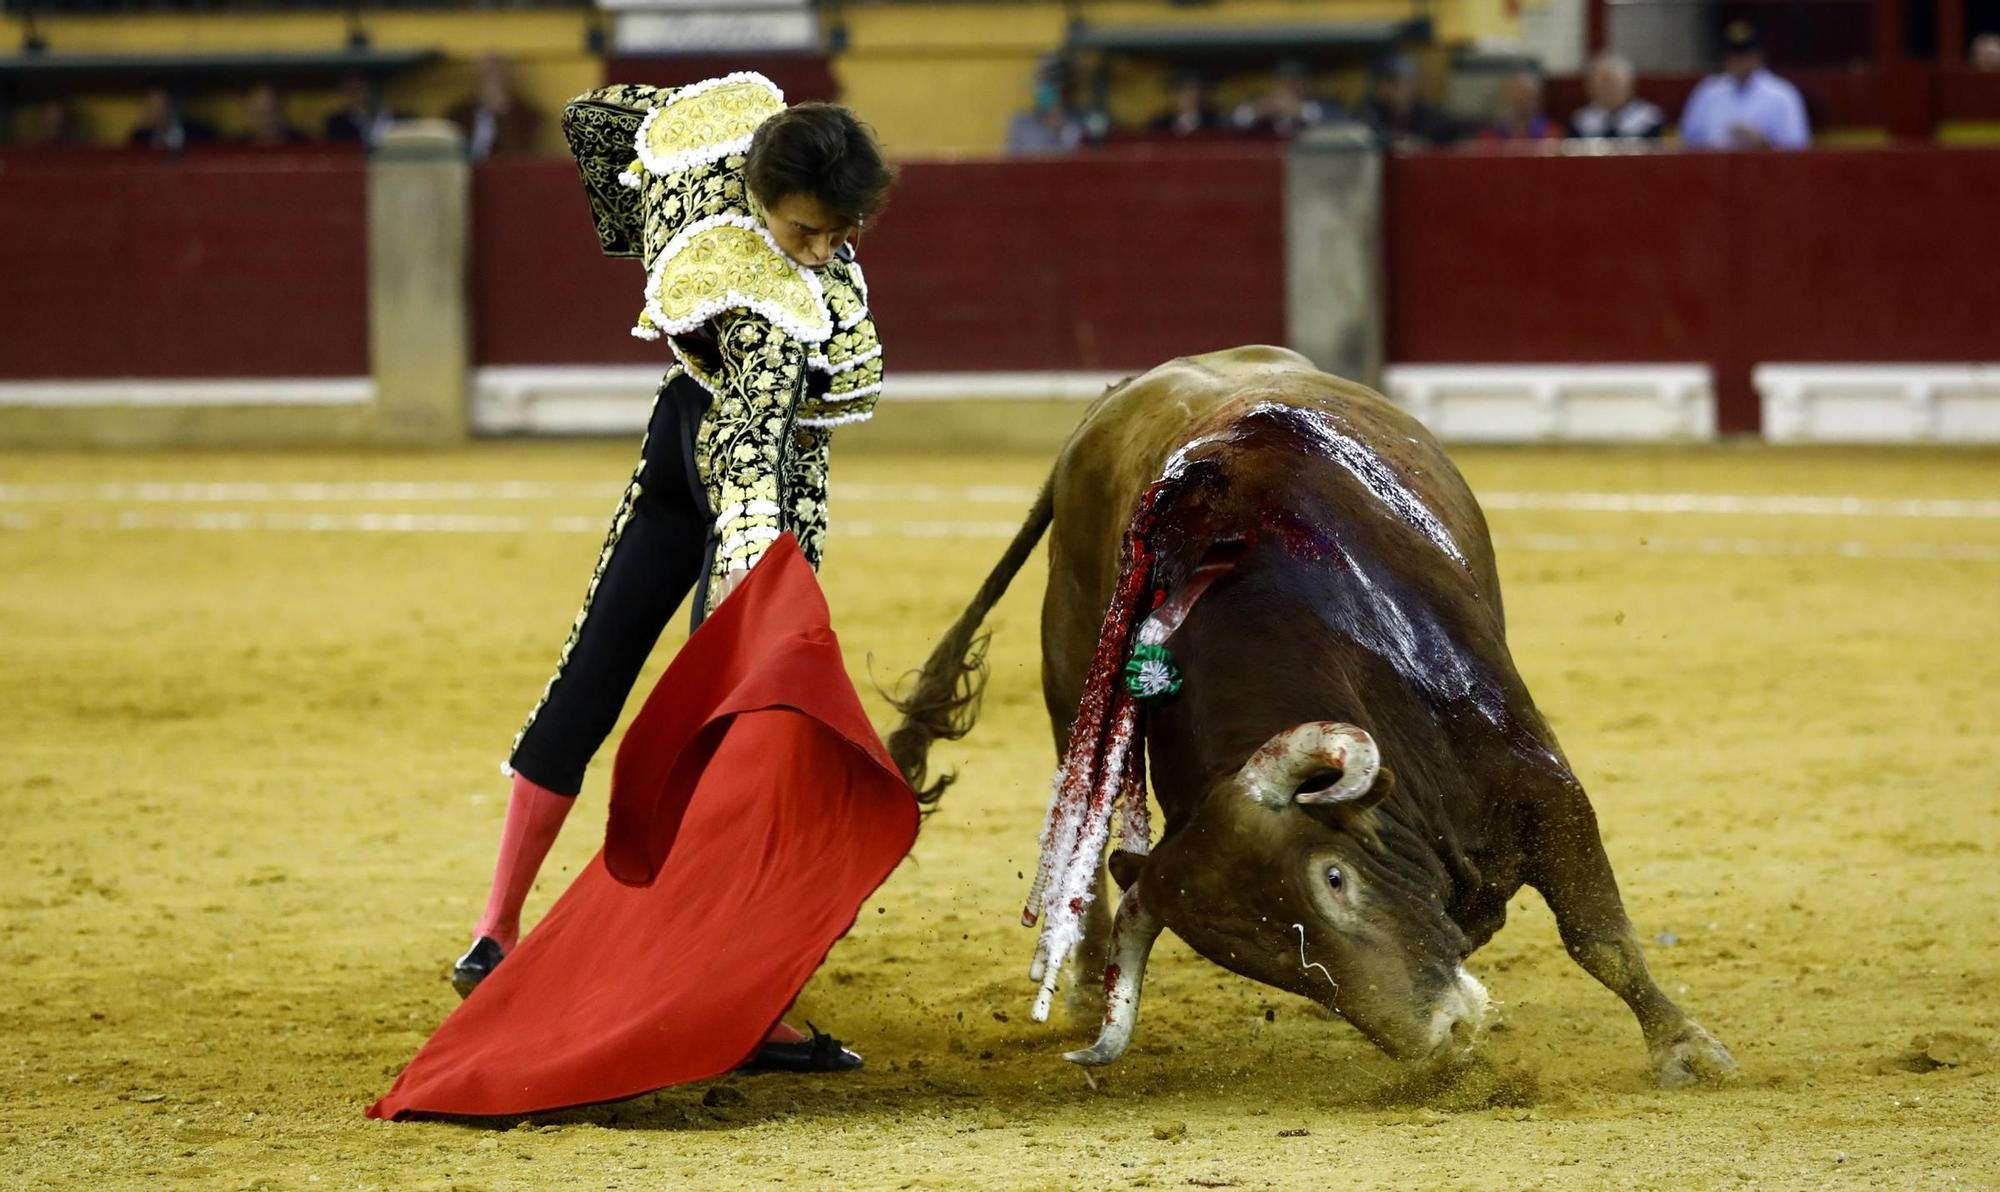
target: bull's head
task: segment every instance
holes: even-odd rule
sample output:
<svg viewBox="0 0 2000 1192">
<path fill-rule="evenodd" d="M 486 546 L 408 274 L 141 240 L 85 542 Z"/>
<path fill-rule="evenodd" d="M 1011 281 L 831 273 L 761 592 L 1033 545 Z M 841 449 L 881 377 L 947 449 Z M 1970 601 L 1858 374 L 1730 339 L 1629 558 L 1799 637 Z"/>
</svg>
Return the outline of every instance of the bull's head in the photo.
<svg viewBox="0 0 2000 1192">
<path fill-rule="evenodd" d="M 1439 895 L 1388 856 L 1376 810 L 1395 782 L 1369 734 L 1348 723 L 1312 722 L 1278 733 L 1208 794 L 1193 816 L 1147 857 L 1114 852 L 1112 876 L 1125 891 L 1115 918 L 1107 970 L 1105 1026 L 1094 1047 L 1067 1056 L 1081 1064 L 1107 1064 L 1122 1055 L 1131 1037 L 1147 955 L 1161 928 L 1168 927 L 1202 954 L 1232 971 L 1307 997 L 1340 1014 L 1392 1056 L 1438 1063 L 1469 1051 L 1488 1014 L 1488 995 L 1461 965 L 1467 941 L 1440 904 Z"/>
</svg>

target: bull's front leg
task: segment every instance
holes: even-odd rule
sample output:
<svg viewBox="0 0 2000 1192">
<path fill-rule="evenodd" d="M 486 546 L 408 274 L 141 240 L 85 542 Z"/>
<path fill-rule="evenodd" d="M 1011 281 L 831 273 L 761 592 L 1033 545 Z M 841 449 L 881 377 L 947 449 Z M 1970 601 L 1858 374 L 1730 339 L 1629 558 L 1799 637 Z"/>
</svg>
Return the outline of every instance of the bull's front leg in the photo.
<svg viewBox="0 0 2000 1192">
<path fill-rule="evenodd" d="M 1568 954 L 1591 975 L 1623 999 L 1638 1018 L 1659 1084 L 1665 1088 L 1726 1080 L 1735 1074 L 1736 1064 L 1725 1046 L 1671 1001 L 1650 976 L 1639 941 L 1627 915 L 1591 808 L 1581 788 L 1567 785 L 1547 794 L 1551 805 L 1542 809 L 1530 880 L 1553 911 Z"/>
<path fill-rule="evenodd" d="M 1104 975 L 1109 956 L 1109 944 L 1113 916 L 1104 866 L 1100 866 L 1094 879 L 1093 896 L 1085 911 L 1082 938 L 1072 952 L 1065 996 L 1065 1009 L 1076 1021 L 1096 1024 L 1102 1020 L 1106 1007 Z"/>
</svg>

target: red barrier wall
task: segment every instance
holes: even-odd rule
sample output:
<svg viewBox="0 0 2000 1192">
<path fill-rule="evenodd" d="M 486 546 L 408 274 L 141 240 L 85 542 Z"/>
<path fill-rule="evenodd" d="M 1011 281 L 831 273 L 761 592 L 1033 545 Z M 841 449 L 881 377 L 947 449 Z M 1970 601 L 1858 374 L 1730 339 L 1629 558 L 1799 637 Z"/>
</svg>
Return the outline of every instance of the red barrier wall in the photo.
<svg viewBox="0 0 2000 1192">
<path fill-rule="evenodd" d="M 22 153 L 0 156 L 0 378 L 357 376 L 369 373 L 366 284 L 365 163 L 359 156 L 313 154 L 203 155 L 176 163 L 151 155 L 103 154 L 42 156 Z"/>
<path fill-rule="evenodd" d="M 1399 363 L 1701 362 L 1716 368 L 1721 430 L 1747 433 L 1759 425 L 1750 371 L 1759 362 L 1924 362 L 1992 360 L 2000 344 L 2000 162 L 2000 150 L 1925 148 L 1792 154 L 1696 154 L 1601 158 L 1420 156 L 1394 158 L 1387 171 L 1388 357 Z"/>
<path fill-rule="evenodd" d="M 1282 342 L 1285 334 L 1283 160 L 1276 146 L 1206 152 L 1124 153 L 1053 159 L 912 163 L 904 167 L 887 214 L 862 237 L 861 256 L 893 370 L 1138 370 L 1174 355 L 1249 342 Z M 559 161 L 483 165 L 475 174 L 475 358 L 480 364 L 595 363 L 661 359 L 661 346 L 631 339 L 627 331 L 639 309 L 642 278 L 638 264 L 599 256 L 573 166 Z"/>
</svg>

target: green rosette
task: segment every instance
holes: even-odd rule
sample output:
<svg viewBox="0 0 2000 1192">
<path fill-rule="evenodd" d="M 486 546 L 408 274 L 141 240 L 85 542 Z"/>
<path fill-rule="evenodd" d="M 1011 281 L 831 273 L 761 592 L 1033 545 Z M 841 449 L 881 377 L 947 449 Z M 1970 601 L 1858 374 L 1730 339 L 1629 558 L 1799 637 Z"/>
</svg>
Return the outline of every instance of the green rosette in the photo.
<svg viewBox="0 0 2000 1192">
<path fill-rule="evenodd" d="M 1136 648 L 1124 669 L 1126 689 L 1136 698 L 1142 700 L 1157 699 L 1173 695 L 1181 689 L 1183 678 L 1171 655 L 1163 646 L 1142 644 Z"/>
</svg>

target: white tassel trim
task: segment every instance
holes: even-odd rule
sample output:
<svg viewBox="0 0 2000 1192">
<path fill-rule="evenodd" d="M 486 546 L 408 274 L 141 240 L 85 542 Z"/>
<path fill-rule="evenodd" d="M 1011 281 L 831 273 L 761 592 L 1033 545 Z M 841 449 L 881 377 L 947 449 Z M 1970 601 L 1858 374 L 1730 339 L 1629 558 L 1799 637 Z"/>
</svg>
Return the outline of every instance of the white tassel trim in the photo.
<svg viewBox="0 0 2000 1192">
<path fill-rule="evenodd" d="M 780 106 L 785 102 L 782 90 L 760 73 L 747 71 L 732 73 L 682 88 L 665 104 L 651 111 L 642 121 L 635 138 L 636 153 L 646 170 L 655 175 L 664 175 L 712 163 L 728 156 L 748 152 L 754 135 L 746 135 L 713 145 L 703 146 L 663 156 L 654 156 L 649 147 L 649 132 L 654 121 L 670 112 L 677 103 L 721 87 L 741 83 L 755 83 L 767 88 Z"/>
<path fill-rule="evenodd" d="M 649 271 L 645 292 L 646 312 L 661 331 L 675 335 L 690 332 L 724 311 L 745 308 L 766 318 L 774 325 L 808 345 L 823 344 L 833 333 L 833 318 L 827 308 L 824 290 L 818 278 L 785 255 L 767 228 L 749 216 L 723 213 L 693 222 L 668 242 Z M 722 225 L 754 231 L 805 283 L 825 323 L 811 327 L 800 321 L 794 313 L 765 298 L 731 290 L 701 303 L 692 314 L 678 320 L 670 318 L 652 297 L 666 266 L 699 235 Z"/>
<path fill-rule="evenodd" d="M 843 403 L 864 397 L 879 394 L 883 386 L 882 381 L 878 380 L 868 385 L 849 390 L 838 390 L 830 393 L 826 400 L 833 403 Z"/>
<path fill-rule="evenodd" d="M 835 416 L 822 418 L 810 418 L 800 417 L 795 420 L 797 425 L 810 428 L 823 429 L 867 421 L 873 417 L 873 410 L 868 410 Z"/>
<path fill-rule="evenodd" d="M 670 339 L 669 345 L 678 363 L 676 367 L 679 372 L 693 381 L 712 397 L 718 396 L 713 386 L 688 360 L 678 340 Z"/>
<path fill-rule="evenodd" d="M 760 499 L 728 506 L 717 517 L 714 528 L 718 534 L 739 517 L 778 517 L 781 513 L 780 507 L 774 502 Z"/>
<path fill-rule="evenodd" d="M 758 542 L 774 542 L 783 532 L 776 527 L 757 527 L 733 535 L 718 548 L 718 555 L 725 558 L 740 548 Z"/>
<path fill-rule="evenodd" d="M 637 190 L 643 188 L 643 180 L 629 169 L 617 175 L 617 181 L 626 188 Z"/>
<path fill-rule="evenodd" d="M 809 358 L 808 366 L 816 371 L 829 375 L 838 375 L 849 372 L 872 360 L 879 359 L 883 353 L 883 348 L 879 344 L 874 348 L 854 356 L 837 365 L 833 364 L 827 355 L 816 355 Z"/>
</svg>

